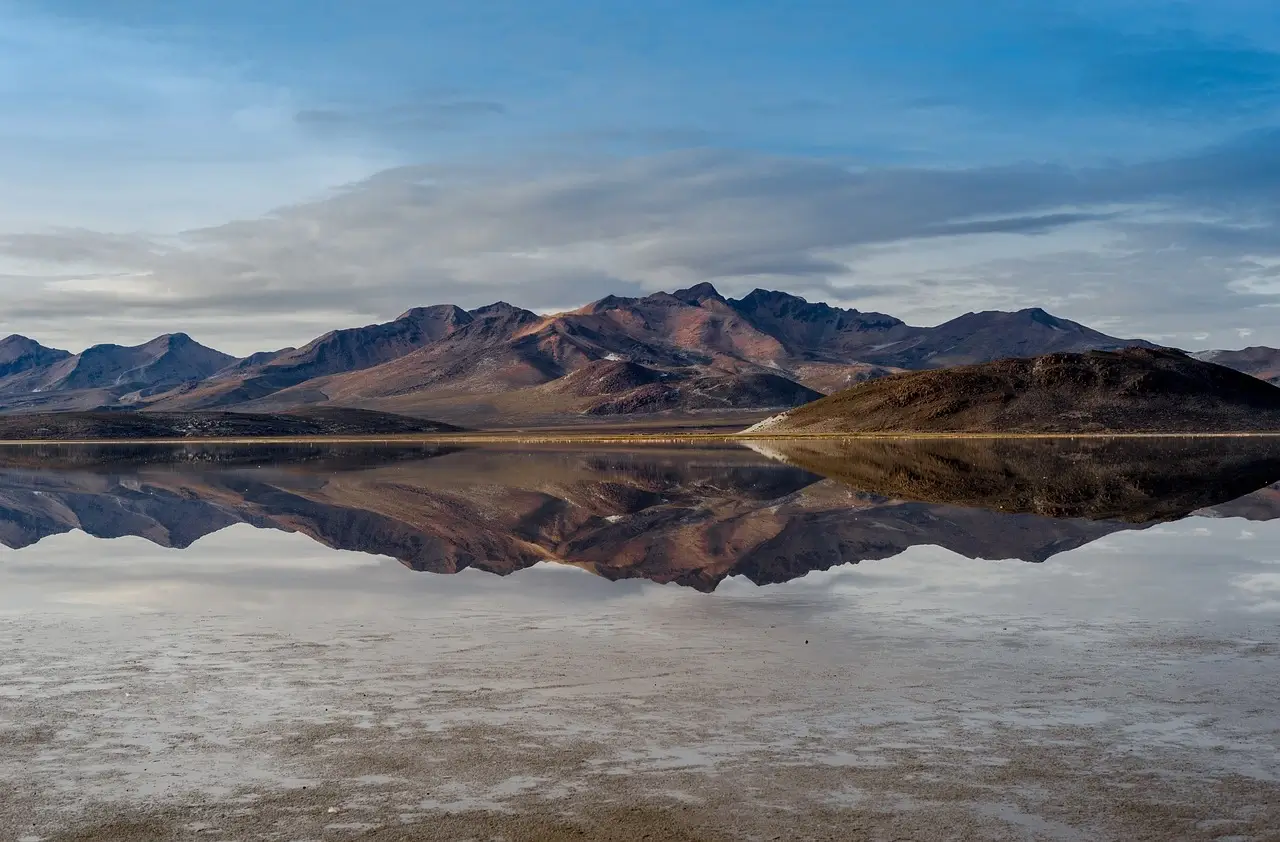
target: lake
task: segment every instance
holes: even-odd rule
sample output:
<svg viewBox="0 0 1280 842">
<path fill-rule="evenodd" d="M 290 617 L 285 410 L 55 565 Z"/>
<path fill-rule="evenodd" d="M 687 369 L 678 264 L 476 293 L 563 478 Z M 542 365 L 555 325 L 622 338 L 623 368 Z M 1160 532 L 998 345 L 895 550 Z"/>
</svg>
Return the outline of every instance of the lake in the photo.
<svg viewBox="0 0 1280 842">
<path fill-rule="evenodd" d="M 786 839 L 1273 840 L 1280 820 L 1280 446 L 1269 439 L 1135 440 L 758 442 L 709 446 L 54 446 L 0 449 L 0 839 L 30 840 Z"/>
</svg>

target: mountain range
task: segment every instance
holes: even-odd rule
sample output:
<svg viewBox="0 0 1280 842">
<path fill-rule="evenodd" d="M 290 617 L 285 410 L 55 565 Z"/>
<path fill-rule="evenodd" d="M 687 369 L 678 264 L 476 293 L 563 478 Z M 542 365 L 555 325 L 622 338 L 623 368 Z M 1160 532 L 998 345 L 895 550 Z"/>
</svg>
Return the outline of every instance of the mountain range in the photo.
<svg viewBox="0 0 1280 842">
<path fill-rule="evenodd" d="M 906 370 L 930 369 L 1042 354 L 1154 346 L 1144 341 L 1113 337 L 1038 309 L 970 313 L 934 327 L 915 327 L 888 315 L 814 303 L 784 292 L 757 290 L 740 299 L 728 299 L 706 284 L 636 298 L 608 296 L 574 311 L 543 315 L 502 302 L 467 310 L 449 304 L 411 309 L 390 322 L 332 331 L 305 345 L 233 358 L 176 332 L 135 347 L 99 345 L 73 355 L 16 335 L 0 341 L 0 412 L 39 412 L 112 408 L 151 411 L 232 410 L 242 412 L 276 412 L 317 405 L 370 409 L 426 417 L 463 425 L 518 425 L 650 414 L 687 415 L 757 412 L 790 408 L 869 379 Z"/>
<path fill-rule="evenodd" d="M 1192 355 L 1197 359 L 1223 366 L 1266 380 L 1271 383 L 1280 386 L 1280 349 L 1263 346 L 1252 346 L 1238 350 L 1215 350 L 1200 352 Z"/>
</svg>

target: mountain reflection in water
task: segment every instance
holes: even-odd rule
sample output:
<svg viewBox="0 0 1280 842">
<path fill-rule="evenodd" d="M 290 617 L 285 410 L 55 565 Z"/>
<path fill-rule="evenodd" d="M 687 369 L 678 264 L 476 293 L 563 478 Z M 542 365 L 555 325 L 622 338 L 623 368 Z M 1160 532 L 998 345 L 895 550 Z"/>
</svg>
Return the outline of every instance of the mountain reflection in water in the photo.
<svg viewBox="0 0 1280 842">
<path fill-rule="evenodd" d="M 138 536 L 163 546 L 180 548 L 233 523 L 303 533 L 330 547 L 393 557 L 415 570 L 449 574 L 469 567 L 504 575 L 548 560 L 578 566 L 610 579 L 642 578 L 712 591 L 725 577 L 742 576 L 757 584 L 780 583 L 833 566 L 896 556 L 914 545 L 937 545 L 970 558 L 1041 561 L 1109 534 L 1197 514 L 1272 519 L 1280 512 L 1280 440 L 1244 439 L 832 441 L 767 441 L 744 446 L 563 449 L 544 447 L 325 446 L 25 447 L 0 451 L 0 543 L 16 549 L 76 528 L 102 538 Z"/>
</svg>

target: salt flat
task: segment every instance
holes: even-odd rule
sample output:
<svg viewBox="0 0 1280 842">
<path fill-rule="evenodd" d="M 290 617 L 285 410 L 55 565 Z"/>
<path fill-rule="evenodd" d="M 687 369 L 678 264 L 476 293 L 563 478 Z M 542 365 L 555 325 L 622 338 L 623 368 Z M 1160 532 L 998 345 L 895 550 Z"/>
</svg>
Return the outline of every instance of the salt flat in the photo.
<svg viewBox="0 0 1280 842">
<path fill-rule="evenodd" d="M 777 839 L 1273 839 L 1280 824 L 1280 574 L 1274 564 L 1280 525 L 1194 518 L 1179 523 L 1110 537 L 1042 564 L 972 561 L 933 547 L 762 588 L 732 579 L 713 595 L 639 581 L 609 582 L 572 568 L 544 564 L 505 578 L 468 570 L 452 576 L 413 573 L 387 559 L 325 549 L 300 536 L 233 526 L 178 554 L 132 538 L 103 541 L 72 533 L 0 557 L 0 835 L 8 839 Z"/>
</svg>

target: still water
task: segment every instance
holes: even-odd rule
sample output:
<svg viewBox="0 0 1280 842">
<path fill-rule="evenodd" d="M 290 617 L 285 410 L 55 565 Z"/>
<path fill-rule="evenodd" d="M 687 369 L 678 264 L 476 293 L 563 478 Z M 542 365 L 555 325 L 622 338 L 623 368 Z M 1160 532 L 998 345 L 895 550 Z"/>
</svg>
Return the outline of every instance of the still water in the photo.
<svg viewBox="0 0 1280 842">
<path fill-rule="evenodd" d="M 1280 442 L 1229 440 L 775 443 L 709 448 L 12 448 L 0 454 L 0 835 L 2 839 L 540 839 L 1275 839 L 1280 820 L 1280 489 Z"/>
</svg>

